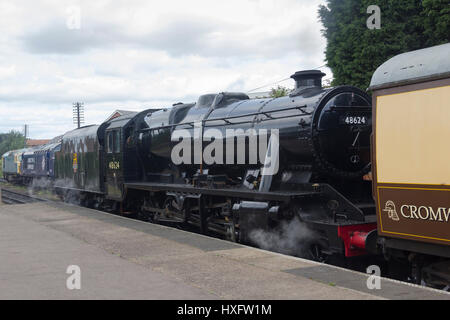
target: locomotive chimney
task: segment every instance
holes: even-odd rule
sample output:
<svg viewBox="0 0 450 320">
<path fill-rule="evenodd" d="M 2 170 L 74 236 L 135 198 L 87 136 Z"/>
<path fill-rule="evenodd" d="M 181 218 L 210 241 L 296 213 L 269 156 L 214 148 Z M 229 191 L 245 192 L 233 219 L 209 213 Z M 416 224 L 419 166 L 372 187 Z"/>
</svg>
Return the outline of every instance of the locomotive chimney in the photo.
<svg viewBox="0 0 450 320">
<path fill-rule="evenodd" d="M 322 88 L 322 79 L 326 74 L 322 72 L 319 70 L 307 70 L 303 71 L 298 71 L 290 77 L 296 81 L 295 89 L 302 89 L 311 87 L 315 87 Z"/>
</svg>

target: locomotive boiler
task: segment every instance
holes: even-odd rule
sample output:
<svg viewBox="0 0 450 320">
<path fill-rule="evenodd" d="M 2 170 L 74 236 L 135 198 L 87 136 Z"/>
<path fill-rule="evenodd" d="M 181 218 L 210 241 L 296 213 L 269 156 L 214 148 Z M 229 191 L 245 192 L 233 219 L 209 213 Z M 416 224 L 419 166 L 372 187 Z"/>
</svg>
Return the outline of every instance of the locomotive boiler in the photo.
<svg viewBox="0 0 450 320">
<path fill-rule="evenodd" d="M 249 156 L 250 128 L 257 137 L 263 132 L 269 133 L 274 129 L 279 130 L 279 143 L 283 168 L 303 164 L 304 181 L 308 181 L 313 173 L 323 176 L 340 179 L 357 179 L 367 173 L 370 160 L 370 141 L 371 113 L 370 98 L 363 92 L 357 88 L 346 86 L 324 89 L 321 85 L 321 78 L 325 75 L 317 70 L 296 72 L 292 77 L 296 82 L 296 89 L 288 97 L 261 99 L 251 99 L 244 93 L 230 93 L 210 94 L 201 96 L 195 104 L 180 104 L 173 107 L 149 114 L 144 120 L 148 128 L 143 130 L 141 138 L 143 142 L 142 150 L 153 170 L 165 170 L 172 166 L 173 148 L 179 142 L 172 139 L 175 132 L 182 131 L 192 139 L 192 149 L 195 149 L 196 140 L 203 140 L 203 150 L 206 145 L 205 132 L 214 129 L 223 141 L 219 144 L 224 147 L 230 139 L 236 146 L 227 151 L 233 155 L 228 155 L 225 146 L 223 156 L 213 164 L 192 159 L 191 163 L 202 165 L 204 169 L 222 164 L 235 164 L 237 157 L 241 156 L 236 151 L 245 150 L 247 161 Z M 199 126 L 203 135 L 195 134 L 195 126 Z M 245 142 L 245 149 L 239 148 L 239 141 Z M 243 169 L 248 168 L 249 162 L 245 161 Z M 162 166 L 155 166 L 155 162 Z"/>
</svg>

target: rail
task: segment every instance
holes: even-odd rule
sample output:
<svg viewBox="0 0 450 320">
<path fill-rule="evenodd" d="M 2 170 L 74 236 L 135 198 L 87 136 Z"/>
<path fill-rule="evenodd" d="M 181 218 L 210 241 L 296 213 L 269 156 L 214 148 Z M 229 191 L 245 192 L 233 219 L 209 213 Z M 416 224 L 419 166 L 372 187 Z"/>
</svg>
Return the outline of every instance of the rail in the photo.
<svg viewBox="0 0 450 320">
<path fill-rule="evenodd" d="M 39 198 L 12 191 L 7 189 L 4 189 L 0 188 L 0 196 L 3 203 L 4 204 L 23 204 L 37 202 L 41 202 L 46 201 L 46 200 Z"/>
</svg>

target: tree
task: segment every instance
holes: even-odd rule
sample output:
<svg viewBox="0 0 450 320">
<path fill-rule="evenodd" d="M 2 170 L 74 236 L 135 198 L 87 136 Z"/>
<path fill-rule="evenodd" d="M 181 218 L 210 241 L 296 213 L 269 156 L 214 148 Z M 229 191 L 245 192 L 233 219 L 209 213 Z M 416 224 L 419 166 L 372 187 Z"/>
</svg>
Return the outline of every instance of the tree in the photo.
<svg viewBox="0 0 450 320">
<path fill-rule="evenodd" d="M 426 42 L 427 46 L 430 46 L 443 43 L 449 42 L 450 26 L 450 0 L 422 0 L 423 9 L 422 14 L 424 21 L 424 26 L 425 30 L 424 33 L 426 37 Z"/>
<path fill-rule="evenodd" d="M 449 0 L 327 0 L 327 6 L 319 6 L 319 16 L 324 28 L 322 32 L 327 40 L 327 45 L 325 53 L 327 64 L 333 72 L 334 78 L 333 85 L 353 85 L 364 89 L 368 87 L 373 73 L 379 65 L 393 56 L 401 53 L 448 42 L 449 38 Z M 368 18 L 367 9 L 370 5 L 378 5 L 381 10 L 381 29 L 368 29 L 366 23 Z"/>
<path fill-rule="evenodd" d="M 277 98 L 285 96 L 289 94 L 290 92 L 291 91 L 287 88 L 282 86 L 277 86 L 277 88 L 272 88 L 270 91 L 270 97 Z"/>
<path fill-rule="evenodd" d="M 8 133 L 6 133 L 0 134 L 0 156 L 7 152 L 12 150 L 24 148 L 25 146 L 25 138 L 23 134 L 19 132 L 13 130 Z"/>
</svg>

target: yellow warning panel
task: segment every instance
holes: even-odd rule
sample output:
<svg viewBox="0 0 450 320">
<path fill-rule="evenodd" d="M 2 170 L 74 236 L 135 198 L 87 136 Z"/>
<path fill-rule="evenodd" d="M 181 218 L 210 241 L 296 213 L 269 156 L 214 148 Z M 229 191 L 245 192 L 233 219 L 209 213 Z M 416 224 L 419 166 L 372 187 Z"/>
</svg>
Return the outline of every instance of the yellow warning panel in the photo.
<svg viewBox="0 0 450 320">
<path fill-rule="evenodd" d="M 78 169 L 78 164 L 77 153 L 73 153 L 73 170 L 75 173 Z"/>
<path fill-rule="evenodd" d="M 382 96 L 377 96 L 376 125 L 376 155 L 377 183 L 421 184 L 436 185 L 450 185 L 450 86 L 440 87 Z"/>
</svg>

